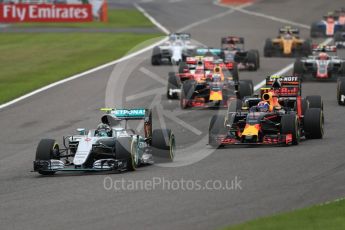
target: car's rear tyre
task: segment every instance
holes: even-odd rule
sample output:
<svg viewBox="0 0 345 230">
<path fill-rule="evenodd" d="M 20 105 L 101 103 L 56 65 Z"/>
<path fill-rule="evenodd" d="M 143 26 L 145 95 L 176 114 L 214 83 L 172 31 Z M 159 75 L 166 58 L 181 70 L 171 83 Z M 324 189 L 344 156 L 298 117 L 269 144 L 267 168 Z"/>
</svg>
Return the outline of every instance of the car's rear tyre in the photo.
<svg viewBox="0 0 345 230">
<path fill-rule="evenodd" d="M 36 161 L 40 160 L 44 161 L 48 161 L 52 159 L 60 160 L 60 155 L 59 146 L 54 139 L 42 139 L 39 143 L 36 150 L 36 154 L 35 159 Z M 46 175 L 52 175 L 56 173 L 53 171 L 38 171 L 39 174 Z"/>
<path fill-rule="evenodd" d="M 321 98 L 321 96 L 317 95 L 309 95 L 311 96 L 307 96 L 306 99 L 309 103 L 309 108 L 321 108 L 319 109 L 323 110 L 323 102 Z"/>
<path fill-rule="evenodd" d="M 256 71 L 259 67 L 259 57 L 257 55 L 258 52 L 254 50 L 249 50 L 247 53 L 247 59 L 248 63 L 250 63 L 254 65 L 255 66 L 251 69 L 250 70 Z"/>
<path fill-rule="evenodd" d="M 127 170 L 130 171 L 135 171 L 138 166 L 138 158 L 137 143 L 130 137 L 120 137 L 116 139 L 115 148 L 115 155 L 117 159 L 122 160 L 127 162 Z"/>
<path fill-rule="evenodd" d="M 320 108 L 310 108 L 306 110 L 304 117 L 304 129 L 306 138 L 311 139 L 320 139 L 323 137 L 324 131 L 323 127 L 324 123 L 323 112 Z"/>
<path fill-rule="evenodd" d="M 158 47 L 154 47 L 151 58 L 151 64 L 155 66 L 162 64 L 161 63 L 161 57 L 160 48 Z"/>
<path fill-rule="evenodd" d="M 211 118 L 209 128 L 209 145 L 210 145 L 215 148 L 221 147 L 219 143 L 217 143 L 216 138 L 219 135 L 226 135 L 227 129 L 226 131 L 225 122 L 225 116 L 223 115 L 213 115 Z"/>
<path fill-rule="evenodd" d="M 345 105 L 345 78 L 338 78 L 337 87 L 337 100 L 339 105 Z"/>
<path fill-rule="evenodd" d="M 251 96 L 253 93 L 253 83 L 248 82 L 251 80 L 241 81 L 243 80 L 239 81 L 239 93 L 240 99 L 242 99 L 247 96 Z"/>
<path fill-rule="evenodd" d="M 193 80 L 186 80 L 182 85 L 181 90 L 181 94 L 180 103 L 181 109 L 187 109 L 189 106 L 189 102 L 193 97 L 193 96 L 195 89 L 195 81 Z"/>
<path fill-rule="evenodd" d="M 310 33 L 310 37 L 314 38 L 321 37 L 322 37 L 323 31 L 319 28 L 318 23 L 319 22 L 314 22 L 311 26 Z"/>
<path fill-rule="evenodd" d="M 273 44 L 271 39 L 266 39 L 264 47 L 264 57 L 272 57 L 272 56 L 274 49 Z"/>
<path fill-rule="evenodd" d="M 173 90 L 180 89 L 180 85 L 179 80 L 176 76 L 174 72 L 169 72 L 168 84 L 167 89 L 167 98 L 170 99 L 178 99 L 178 93 L 176 92 L 170 93 L 170 90 Z"/>
<path fill-rule="evenodd" d="M 294 145 L 298 145 L 300 141 L 300 132 L 299 123 L 296 115 L 294 114 L 286 114 L 281 117 L 281 133 L 287 135 L 287 134 L 291 134 L 292 136 L 292 144 Z"/>
<path fill-rule="evenodd" d="M 297 59 L 294 63 L 293 71 L 293 75 L 297 76 L 302 80 L 303 80 L 303 76 L 304 72 L 303 62 L 299 59 Z"/>
<path fill-rule="evenodd" d="M 233 63 L 233 69 L 230 71 L 234 81 L 238 81 L 239 80 L 239 76 L 238 65 L 237 67 L 238 63 L 234 62 L 236 63 Z"/>
<path fill-rule="evenodd" d="M 174 160 L 176 147 L 175 139 L 174 135 L 170 129 L 156 129 L 158 130 L 153 130 L 152 137 L 152 152 L 154 159 L 154 161 L 159 163 L 166 162 L 171 162 Z"/>
<path fill-rule="evenodd" d="M 302 55 L 304 56 L 308 56 L 312 54 L 312 41 L 310 39 L 306 39 L 302 45 Z"/>
</svg>

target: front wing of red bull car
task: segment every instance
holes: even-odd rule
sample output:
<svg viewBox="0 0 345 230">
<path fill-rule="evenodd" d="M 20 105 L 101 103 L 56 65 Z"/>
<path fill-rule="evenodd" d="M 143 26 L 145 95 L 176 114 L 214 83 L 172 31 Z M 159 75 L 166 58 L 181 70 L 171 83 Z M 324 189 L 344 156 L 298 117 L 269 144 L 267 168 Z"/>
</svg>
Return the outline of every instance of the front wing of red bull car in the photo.
<svg viewBox="0 0 345 230">
<path fill-rule="evenodd" d="M 235 100 L 231 102 L 226 115 L 214 115 L 211 119 L 209 129 L 209 144 L 214 147 L 230 145 L 295 145 L 299 144 L 301 137 L 311 139 L 323 138 L 323 123 L 324 121 L 322 108 L 317 108 L 316 97 L 310 97 L 311 103 L 300 97 L 300 81 L 294 82 L 297 78 L 293 77 L 285 77 L 282 81 L 287 80 L 288 86 L 284 84 L 278 88 L 262 88 L 261 97 L 247 97 L 242 100 Z M 258 110 L 257 105 L 261 102 L 267 102 L 270 108 L 265 111 Z M 265 80 L 270 86 L 276 81 L 268 78 Z"/>
<path fill-rule="evenodd" d="M 105 171 L 134 171 L 138 167 L 142 165 L 151 164 L 155 162 L 168 162 L 173 161 L 175 149 L 175 139 L 171 130 L 165 129 L 152 130 L 152 118 L 151 111 L 147 109 L 116 109 L 106 108 L 101 110 L 108 112 L 101 117 L 102 125 L 110 127 L 106 131 L 102 130 L 94 129 L 87 131 L 84 129 L 78 129 L 78 134 L 63 137 L 63 148 L 60 147 L 56 140 L 52 139 L 42 139 L 37 146 L 35 161 L 33 163 L 33 171 L 43 175 L 52 175 L 59 171 L 70 171 L 96 172 Z M 144 135 L 135 134 L 133 130 L 128 128 L 128 122 L 134 120 L 144 120 Z"/>
</svg>

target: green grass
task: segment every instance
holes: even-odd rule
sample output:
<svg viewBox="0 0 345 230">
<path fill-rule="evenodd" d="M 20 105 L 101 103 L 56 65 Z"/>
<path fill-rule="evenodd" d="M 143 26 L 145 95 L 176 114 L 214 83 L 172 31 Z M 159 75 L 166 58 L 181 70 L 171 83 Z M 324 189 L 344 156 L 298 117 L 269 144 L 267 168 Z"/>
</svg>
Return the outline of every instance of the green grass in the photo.
<svg viewBox="0 0 345 230">
<path fill-rule="evenodd" d="M 76 28 L 124 28 L 147 27 L 153 27 L 152 23 L 141 13 L 139 11 L 132 9 L 109 9 L 108 12 L 108 21 L 107 23 L 96 21 L 92 22 L 78 23 L 19 23 L 15 24 L 15 27 L 53 27 Z"/>
<path fill-rule="evenodd" d="M 7 34 L 1 33 L 0 38 L 0 104 L 22 95 L 43 86 L 75 74 L 118 58 L 124 55 L 129 50 L 140 43 L 159 36 L 158 34 L 132 34 L 86 33 L 71 33 L 57 34 L 53 33 L 41 34 Z"/>
<path fill-rule="evenodd" d="M 341 200 L 339 201 L 326 204 L 322 205 L 313 206 L 309 208 L 302 209 L 291 212 L 285 214 L 281 214 L 270 217 L 262 218 L 256 220 L 250 221 L 246 223 L 231 227 L 226 228 L 223 230 L 345 230 L 345 200 Z"/>
</svg>

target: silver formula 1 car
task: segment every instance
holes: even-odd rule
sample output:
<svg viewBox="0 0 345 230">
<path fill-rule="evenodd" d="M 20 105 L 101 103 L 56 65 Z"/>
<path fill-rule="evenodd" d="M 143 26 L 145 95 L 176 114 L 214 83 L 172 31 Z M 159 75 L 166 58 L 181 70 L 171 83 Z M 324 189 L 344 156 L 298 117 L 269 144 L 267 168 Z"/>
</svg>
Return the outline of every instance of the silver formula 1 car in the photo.
<svg viewBox="0 0 345 230">
<path fill-rule="evenodd" d="M 34 171 L 44 175 L 52 175 L 58 171 L 86 171 L 90 172 L 109 171 L 134 171 L 139 165 L 151 164 L 155 162 L 169 162 L 173 161 L 175 149 L 175 139 L 171 130 L 165 129 L 152 130 L 152 114 L 150 110 L 146 109 L 102 109 L 108 113 L 103 115 L 101 119 L 102 123 L 98 127 L 87 132 L 83 129 L 78 129 L 79 135 L 71 135 L 63 137 L 63 148 L 60 147 L 54 139 L 42 139 L 39 143 L 37 148 L 35 161 L 33 163 Z M 136 134 L 134 130 L 127 128 L 127 123 L 131 120 L 140 120 L 144 121 L 144 136 Z"/>
<path fill-rule="evenodd" d="M 319 46 L 314 49 L 314 55 L 299 59 L 296 60 L 294 64 L 294 69 L 293 71 L 294 75 L 299 76 L 301 79 L 306 80 L 307 76 L 311 76 L 315 79 L 320 80 L 328 80 L 335 79 L 338 77 L 345 77 L 345 60 L 337 56 L 333 56 L 328 53 L 332 52 L 336 52 L 336 46 Z"/>
<path fill-rule="evenodd" d="M 196 50 L 196 46 L 192 44 L 191 39 L 191 35 L 187 33 L 173 33 L 169 35 L 169 40 L 163 44 L 159 46 L 154 47 L 152 54 L 151 61 L 152 65 L 171 64 L 179 64 L 179 62 L 184 61 L 186 57 L 191 55 L 194 51 L 195 48 Z"/>
</svg>

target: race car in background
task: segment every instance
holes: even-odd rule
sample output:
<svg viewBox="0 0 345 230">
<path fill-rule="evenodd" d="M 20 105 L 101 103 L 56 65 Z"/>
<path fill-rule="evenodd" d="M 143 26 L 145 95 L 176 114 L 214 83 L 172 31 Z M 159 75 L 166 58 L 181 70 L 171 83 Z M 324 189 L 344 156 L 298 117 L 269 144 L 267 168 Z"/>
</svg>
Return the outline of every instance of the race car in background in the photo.
<svg viewBox="0 0 345 230">
<path fill-rule="evenodd" d="M 55 139 L 42 139 L 39 143 L 36 152 L 36 157 L 33 163 L 33 170 L 43 175 L 52 175 L 59 171 L 84 171 L 88 172 L 111 171 L 134 171 L 139 165 L 151 164 L 155 162 L 169 162 L 173 161 L 175 149 L 175 139 L 171 130 L 167 129 L 162 129 L 152 130 L 152 114 L 150 110 L 146 109 L 117 109 L 105 108 L 106 114 L 101 117 L 101 123 L 96 129 L 92 129 L 87 132 L 85 129 L 78 129 L 79 135 L 71 135 L 63 137 L 63 148 L 60 148 Z M 131 120 L 140 120 L 144 121 L 144 136 L 137 134 L 133 130 L 129 128 L 127 122 Z M 73 158 L 72 162 L 69 161 Z"/>
<path fill-rule="evenodd" d="M 345 25 L 345 7 L 340 8 L 342 9 L 338 9 L 334 11 L 334 14 L 337 19 L 339 24 L 341 25 Z"/>
<path fill-rule="evenodd" d="M 192 44 L 191 39 L 191 35 L 187 33 L 173 33 L 169 35 L 169 37 L 168 41 L 159 46 L 154 47 L 151 58 L 151 64 L 153 65 L 170 64 L 177 64 L 185 59 L 186 56 L 190 56 L 196 48 L 196 46 Z"/>
<path fill-rule="evenodd" d="M 299 30 L 295 28 L 292 28 L 288 26 L 279 29 L 279 34 L 277 38 L 270 39 L 270 38 L 266 39 L 264 47 L 264 57 L 294 57 L 307 56 L 312 53 L 312 44 L 310 39 L 305 39 L 307 40 L 302 39 L 298 36 L 299 34 Z"/>
<path fill-rule="evenodd" d="M 224 60 L 224 53 L 222 49 L 206 48 L 199 48 L 194 50 L 193 55 L 194 53 L 194 56 L 186 57 L 185 61 L 179 63 L 179 67 L 178 71 L 180 74 L 193 73 L 193 70 L 194 72 L 196 66 L 200 63 L 204 66 L 205 70 L 213 70 L 215 63 L 218 63 L 224 69 L 231 72 L 231 74 L 234 80 L 238 80 L 238 69 L 236 64 L 232 61 L 228 60 Z"/>
<path fill-rule="evenodd" d="M 336 49 L 341 49 L 345 48 L 345 32 L 336 32 L 334 36 L 334 40 L 335 46 L 338 48 Z"/>
<path fill-rule="evenodd" d="M 229 62 L 227 66 L 221 62 L 214 62 L 210 63 L 199 61 L 194 69 L 182 74 L 170 72 L 169 76 L 167 90 L 167 95 L 168 99 L 180 99 L 180 105 L 182 109 L 186 109 L 192 107 L 206 108 L 211 107 L 227 107 L 227 105 L 229 98 L 243 98 L 241 97 L 252 95 L 253 91 L 253 84 L 251 80 L 244 81 L 240 81 L 234 78 L 229 70 Z"/>
<path fill-rule="evenodd" d="M 237 64 L 237 68 L 240 70 L 248 70 L 255 71 L 260 68 L 260 58 L 259 51 L 257 50 L 252 49 L 247 51 L 245 51 L 244 43 L 244 39 L 243 37 L 231 36 L 226 36 L 228 37 L 223 37 L 221 40 L 221 47 L 223 51 L 223 57 L 225 61 L 229 61 L 236 62 Z"/>
<path fill-rule="evenodd" d="M 331 46 L 318 46 L 313 49 L 315 53 L 313 55 L 303 58 L 295 60 L 293 71 L 294 75 L 299 76 L 302 80 L 306 80 L 308 76 L 312 76 L 313 79 L 324 80 L 330 79 L 334 79 L 334 80 L 338 77 L 345 77 L 345 60 L 340 58 L 337 56 L 332 56 L 328 53 L 336 53 L 337 50 L 335 46 Z"/>
<path fill-rule="evenodd" d="M 304 98 L 301 97 L 301 83 L 298 77 L 292 76 L 273 76 L 266 78 L 266 88 L 261 88 L 261 96 L 251 97 L 245 97 L 243 100 L 235 99 L 230 102 L 226 115 L 215 115 L 211 118 L 209 128 L 209 144 L 214 147 L 218 147 L 230 145 L 298 145 L 302 136 L 308 139 L 318 139 L 323 137 L 323 125 L 324 121 L 323 112 L 323 104 L 320 96 L 311 96 Z"/>
<path fill-rule="evenodd" d="M 345 78 L 338 78 L 337 83 L 337 98 L 338 104 L 344 106 L 345 104 Z"/>
<path fill-rule="evenodd" d="M 313 38 L 322 37 L 333 37 L 337 31 L 338 32 L 345 31 L 345 12 L 340 11 L 336 13 L 332 12 L 329 12 L 326 16 L 325 15 L 323 20 L 316 22 L 312 23 L 310 32 L 310 36 Z"/>
</svg>

